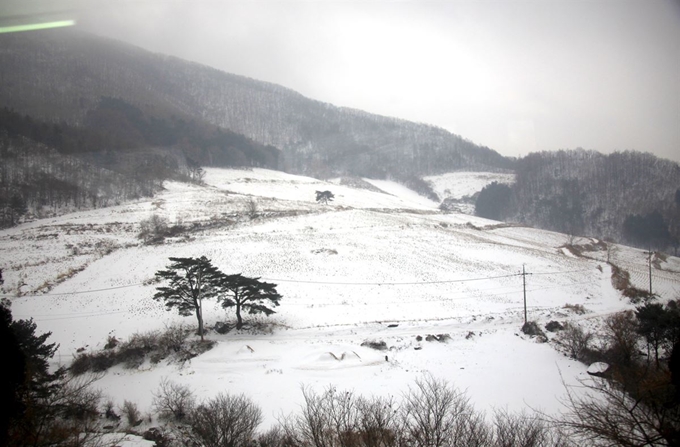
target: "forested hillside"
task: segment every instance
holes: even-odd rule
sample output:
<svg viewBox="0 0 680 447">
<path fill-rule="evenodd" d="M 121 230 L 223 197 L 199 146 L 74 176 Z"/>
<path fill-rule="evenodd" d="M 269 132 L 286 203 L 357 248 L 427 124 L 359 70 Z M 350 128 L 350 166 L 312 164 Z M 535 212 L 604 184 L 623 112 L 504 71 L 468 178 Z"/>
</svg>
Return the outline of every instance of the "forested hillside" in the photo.
<svg viewBox="0 0 680 447">
<path fill-rule="evenodd" d="M 119 99 L 134 106 L 149 116 L 199 121 L 243 135 L 265 146 L 273 146 L 283 150 L 278 165 L 287 171 L 323 177 L 344 174 L 405 179 L 464 168 L 509 168 L 513 163 L 489 148 L 482 147 L 440 128 L 338 107 L 309 99 L 286 88 L 230 74 L 175 58 L 151 53 L 129 45 L 70 30 L 63 30 L 0 35 L 0 79 L 5 87 L 0 92 L 0 105 L 49 122 L 63 121 L 76 126 L 84 125 L 103 97 Z"/>
<path fill-rule="evenodd" d="M 516 167 L 516 182 L 509 188 L 502 185 L 490 185 L 480 194 L 476 213 L 489 217 L 521 222 L 574 235 L 586 235 L 604 238 L 609 237 L 634 245 L 663 249 L 677 245 L 680 234 L 680 167 L 677 163 L 659 158 L 651 154 L 631 151 L 613 153 L 608 155 L 580 149 L 565 151 L 533 153 L 519 160 Z"/>
<path fill-rule="evenodd" d="M 200 180 L 202 166 L 252 166 L 277 167 L 279 153 L 277 149 L 260 145 L 238 134 L 172 116 L 168 119 L 147 115 L 138 108 L 119 99 L 102 97 L 97 107 L 88 112 L 82 124 L 78 126 L 63 123 L 51 123 L 20 114 L 8 109 L 0 109 L 0 227 L 12 226 L 26 213 L 43 216 L 75 209 L 102 207 L 154 194 L 166 179 Z"/>
</svg>

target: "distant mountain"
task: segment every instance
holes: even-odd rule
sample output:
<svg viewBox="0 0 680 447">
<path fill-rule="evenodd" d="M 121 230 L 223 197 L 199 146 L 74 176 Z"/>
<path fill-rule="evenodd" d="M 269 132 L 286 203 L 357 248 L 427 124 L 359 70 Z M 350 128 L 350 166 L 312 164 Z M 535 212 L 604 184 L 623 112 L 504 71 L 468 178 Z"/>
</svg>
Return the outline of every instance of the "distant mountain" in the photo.
<svg viewBox="0 0 680 447">
<path fill-rule="evenodd" d="M 231 74 L 176 58 L 152 53 L 130 45 L 69 29 L 0 35 L 0 105 L 43 120 L 81 126 L 100 105 L 102 98 L 115 98 L 136 107 L 148 116 L 160 120 L 180 119 L 217 127 L 242 135 L 263 146 L 277 147 L 282 152 L 277 161 L 278 167 L 288 171 L 322 177 L 349 174 L 363 176 L 409 179 L 461 169 L 495 170 L 512 168 L 513 161 L 488 148 L 479 146 L 441 128 L 334 106 L 310 99 L 283 87 Z"/>
<path fill-rule="evenodd" d="M 517 161 L 440 128 L 315 101 L 286 88 L 232 74 L 70 29 L 55 30 L 0 35 L 0 157 L 14 157 L 0 174 L 0 213 L 8 223 L 16 220 L 17 212 L 55 203 L 70 206 L 100 206 L 130 197 L 153 193 L 163 179 L 194 175 L 196 166 L 260 166 L 322 178 L 348 175 L 397 180 L 435 200 L 439 199 L 422 177 L 460 170 L 516 171 L 518 181 L 510 188 L 498 189 L 487 209 L 496 217 L 571 234 L 610 237 L 641 245 L 678 244 L 680 229 L 680 184 L 680 166 L 645 153 L 629 152 L 606 155 L 582 150 L 532 154 Z M 52 167 L 69 166 L 91 171 L 76 182 L 70 171 Z M 125 195 L 114 192 L 122 184 L 127 185 Z M 29 162 L 18 156 L 27 151 L 32 154 Z M 47 190 L 36 182 L 49 178 Z M 33 175 L 33 166 L 39 166 L 43 174 Z M 58 160 L 59 153 L 68 159 L 64 163 Z M 654 227 L 655 235 L 644 229 Z"/>
</svg>

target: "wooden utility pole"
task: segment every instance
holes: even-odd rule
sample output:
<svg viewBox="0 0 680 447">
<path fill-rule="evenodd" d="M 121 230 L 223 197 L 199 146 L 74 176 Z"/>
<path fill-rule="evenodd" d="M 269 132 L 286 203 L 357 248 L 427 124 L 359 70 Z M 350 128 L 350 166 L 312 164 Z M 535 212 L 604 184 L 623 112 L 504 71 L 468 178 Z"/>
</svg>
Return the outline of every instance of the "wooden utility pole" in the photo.
<svg viewBox="0 0 680 447">
<path fill-rule="evenodd" d="M 523 278 L 523 287 L 524 307 L 524 322 L 526 325 L 527 321 L 527 314 L 526 293 L 526 276 L 532 274 L 530 273 L 526 273 L 525 270 L 525 266 L 523 263 L 523 269 L 521 274 Z"/>
</svg>

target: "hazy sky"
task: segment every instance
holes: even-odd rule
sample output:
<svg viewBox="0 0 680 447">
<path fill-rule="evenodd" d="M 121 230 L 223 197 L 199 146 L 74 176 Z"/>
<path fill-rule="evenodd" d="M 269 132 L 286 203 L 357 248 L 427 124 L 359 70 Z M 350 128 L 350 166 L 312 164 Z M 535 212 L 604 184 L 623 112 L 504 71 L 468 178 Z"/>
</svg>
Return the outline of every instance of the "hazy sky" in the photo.
<svg viewBox="0 0 680 447">
<path fill-rule="evenodd" d="M 680 0 L 462 1 L 350 1 L 328 0 L 306 1 L 231 1 L 93 0 L 77 4 L 79 27 L 155 51 L 174 55 L 234 73 L 283 85 L 311 98 L 375 113 L 436 125 L 507 155 L 519 155 L 538 150 L 582 147 L 606 152 L 629 149 L 648 151 L 680 162 Z"/>
</svg>

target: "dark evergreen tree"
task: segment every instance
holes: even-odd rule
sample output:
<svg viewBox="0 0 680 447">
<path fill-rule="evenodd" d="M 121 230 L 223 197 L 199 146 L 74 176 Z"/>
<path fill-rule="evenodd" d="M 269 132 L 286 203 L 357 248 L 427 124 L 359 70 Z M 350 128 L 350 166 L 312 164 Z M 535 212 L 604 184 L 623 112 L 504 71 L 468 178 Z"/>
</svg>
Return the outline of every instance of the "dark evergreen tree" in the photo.
<svg viewBox="0 0 680 447">
<path fill-rule="evenodd" d="M 169 285 L 165 287 L 158 287 L 153 299 L 158 301 L 163 300 L 167 309 L 177 308 L 178 313 L 183 316 L 189 316 L 194 312 L 198 322 L 198 332 L 202 341 L 204 337 L 203 306 L 203 300 L 212 298 L 216 296 L 215 279 L 220 273 L 218 269 L 212 265 L 210 260 L 203 256 L 199 258 L 169 258 L 171 264 L 167 266 L 165 270 L 158 271 L 155 275 L 158 279 L 169 281 Z"/>
<path fill-rule="evenodd" d="M 243 322 L 241 312 L 243 310 L 251 314 L 263 313 L 268 316 L 276 312 L 267 306 L 279 306 L 279 302 L 282 297 L 276 290 L 276 284 L 269 283 L 260 281 L 260 278 L 254 278 L 246 277 L 240 274 L 232 275 L 222 275 L 217 278 L 216 286 L 219 290 L 219 300 L 222 301 L 222 307 L 226 309 L 231 307 L 235 307 L 237 319 L 237 328 L 239 329 L 243 326 Z"/>
<path fill-rule="evenodd" d="M 511 189 L 509 185 L 499 183 L 495 181 L 484 187 L 480 192 L 475 203 L 475 215 L 494 220 L 502 220 L 506 215 L 509 208 L 511 196 Z"/>
<path fill-rule="evenodd" d="M 17 337 L 11 327 L 12 319 L 11 311 L 3 305 L 0 309 L 0 355 L 5 364 L 3 378 L 0 382 L 0 400 L 3 404 L 0 409 L 0 445 L 8 445 L 9 431 L 11 422 L 19 418 L 25 408 L 20 395 L 21 386 L 26 382 L 26 359 L 20 347 Z M 2 276 L 0 271 L 0 285 L 2 282 Z"/>
<path fill-rule="evenodd" d="M 334 197 L 334 194 L 330 191 L 316 191 L 316 201 L 320 203 L 328 204 L 329 201 L 333 201 Z"/>
<path fill-rule="evenodd" d="M 62 368 L 50 373 L 49 362 L 54 355 L 59 346 L 55 343 L 48 344 L 47 339 L 51 336 L 51 332 L 44 333 L 40 335 L 36 335 L 37 324 L 31 319 L 28 320 L 17 320 L 12 322 L 11 327 L 18 341 L 20 348 L 26 359 L 25 365 L 26 369 L 26 375 L 28 380 L 26 392 L 32 393 L 38 397 L 44 398 L 53 393 L 53 388 L 57 386 L 56 381 L 62 378 L 66 371 Z"/>
<path fill-rule="evenodd" d="M 660 303 L 648 303 L 637 309 L 636 314 L 638 321 L 637 332 L 645 338 L 648 348 L 653 351 L 657 369 L 659 366 L 659 353 L 664 342 L 670 334 L 670 327 L 672 320 L 667 310 Z"/>
<path fill-rule="evenodd" d="M 57 344 L 47 343 L 50 333 L 36 335 L 36 324 L 31 320 L 22 320 L 12 321 L 11 312 L 4 302 L 0 307 L 0 350 L 6 364 L 3 369 L 2 402 L 0 409 L 0 445 L 11 447 L 28 446 L 95 445 L 100 436 L 92 427 L 98 423 L 99 392 L 90 390 L 89 386 L 96 377 L 83 381 L 74 381 L 67 377 L 65 368 L 60 368 L 51 373 L 49 363 L 57 348 Z"/>
</svg>

